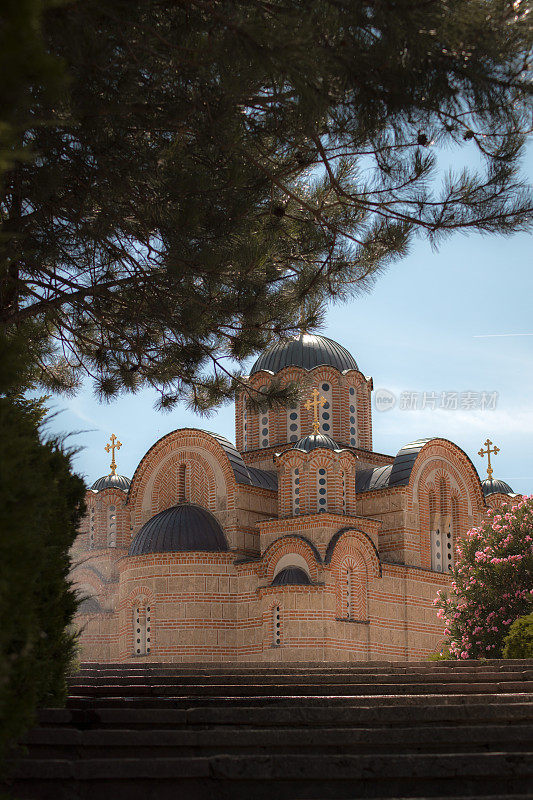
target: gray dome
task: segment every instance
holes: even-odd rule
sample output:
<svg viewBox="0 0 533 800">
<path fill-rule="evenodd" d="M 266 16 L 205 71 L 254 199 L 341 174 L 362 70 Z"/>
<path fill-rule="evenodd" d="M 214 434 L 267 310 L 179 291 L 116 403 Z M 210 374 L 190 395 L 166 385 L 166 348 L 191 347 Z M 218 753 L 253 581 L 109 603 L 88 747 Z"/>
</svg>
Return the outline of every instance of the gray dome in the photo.
<svg viewBox="0 0 533 800">
<path fill-rule="evenodd" d="M 309 370 L 319 366 L 329 365 L 341 372 L 348 370 L 358 370 L 357 363 L 351 354 L 342 346 L 336 342 L 324 336 L 312 334 L 301 334 L 291 339 L 279 342 L 261 354 L 251 369 L 250 375 L 263 370 L 276 373 L 289 366 L 294 366 Z"/>
<path fill-rule="evenodd" d="M 91 490 L 98 491 L 109 488 L 114 488 L 119 489 L 125 492 L 128 492 L 130 486 L 131 480 L 125 476 L 114 474 L 109 474 L 111 475 L 104 476 L 96 480 L 91 487 Z"/>
<path fill-rule="evenodd" d="M 157 514 L 145 523 L 135 537 L 130 546 L 128 555 L 134 556 L 152 553 L 199 551 L 222 552 L 229 551 L 225 535 L 217 519 L 206 508 L 193 504 L 184 504 L 169 508 Z"/>
<path fill-rule="evenodd" d="M 341 449 L 337 443 L 332 438 L 325 434 L 320 433 L 318 434 L 312 434 L 302 437 L 293 445 L 293 449 L 299 450 L 305 452 L 310 452 L 315 449 L 322 448 L 336 451 Z"/>
<path fill-rule="evenodd" d="M 274 578 L 271 585 L 273 586 L 292 585 L 311 585 L 311 580 L 303 568 L 291 566 L 280 570 Z"/>
<path fill-rule="evenodd" d="M 481 483 L 484 496 L 487 496 L 493 493 L 499 493 L 507 495 L 512 495 L 513 491 L 511 487 L 504 481 L 497 479 L 487 478 Z"/>
</svg>

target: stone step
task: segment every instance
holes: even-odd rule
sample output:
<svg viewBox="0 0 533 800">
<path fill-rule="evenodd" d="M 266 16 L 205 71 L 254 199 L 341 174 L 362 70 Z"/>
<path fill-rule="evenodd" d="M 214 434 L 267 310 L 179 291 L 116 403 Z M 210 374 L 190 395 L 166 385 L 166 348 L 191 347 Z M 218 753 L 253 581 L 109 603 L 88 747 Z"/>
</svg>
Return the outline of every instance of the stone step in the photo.
<svg viewBox="0 0 533 800">
<path fill-rule="evenodd" d="M 82 669 L 73 674 L 72 678 L 122 676 L 143 677 L 148 675 L 181 676 L 187 677 L 232 675 L 239 676 L 285 676 L 312 675 L 317 677 L 340 676 L 360 676 L 362 680 L 378 675 L 397 676 L 415 675 L 426 676 L 437 675 L 448 676 L 461 675 L 465 677 L 495 673 L 518 673 L 527 672 L 532 673 L 533 665 L 489 665 L 453 670 L 445 667 L 433 668 L 418 668 L 414 669 L 400 668 L 390 670 L 383 668 L 374 668 L 356 669 L 352 668 L 336 669 L 325 669 L 296 667 L 295 669 L 279 668 L 236 669 L 220 668 L 187 669 L 176 665 L 172 667 L 138 667 L 127 663 L 122 669 Z"/>
<path fill-rule="evenodd" d="M 227 673 L 223 675 L 216 674 L 186 675 L 155 674 L 145 675 L 117 674 L 76 676 L 68 679 L 68 685 L 74 689 L 81 686 L 118 685 L 150 685 L 156 683 L 160 685 L 194 685 L 198 683 L 217 683 L 247 685 L 255 685 L 260 681 L 262 685 L 284 684 L 290 686 L 304 682 L 321 683 L 326 685 L 341 684 L 364 684 L 377 682 L 387 684 L 419 683 L 423 684 L 428 683 L 445 682 L 450 684 L 468 681 L 479 682 L 530 681 L 533 687 L 533 670 L 495 671 L 465 676 L 462 672 L 458 674 L 437 673 L 417 674 L 370 674 L 362 676 L 358 674 L 329 674 L 321 675 L 313 674 L 264 675 Z"/>
<path fill-rule="evenodd" d="M 507 669 L 512 666 L 517 666 L 522 669 L 527 668 L 533 668 L 533 659 L 481 659 L 455 660 L 451 659 L 442 661 L 380 661 L 326 662 L 322 661 L 308 662 L 302 661 L 288 662 L 242 661 L 229 663 L 225 662 L 163 662 L 143 660 L 134 662 L 130 660 L 121 662 L 84 662 L 80 663 L 80 669 L 120 670 L 132 668 L 147 669 L 169 668 L 176 670 L 206 670 L 216 669 L 236 671 L 243 670 L 265 670 L 280 669 L 287 672 L 299 669 L 304 670 L 312 668 L 320 669 L 324 671 L 335 670 L 371 670 L 377 668 L 383 668 L 388 672 L 398 669 L 449 669 L 453 671 L 492 667 Z"/>
<path fill-rule="evenodd" d="M 189 729 L 173 730 L 163 729 L 135 730 L 127 729 L 85 730 L 62 728 L 35 728 L 24 737 L 21 744 L 28 746 L 28 756 L 34 758 L 64 759 L 85 758 L 138 758 L 216 755 L 221 752 L 229 754 L 278 753 L 350 753 L 419 753 L 512 752 L 533 751 L 533 722 L 525 723 L 489 725 L 437 726 L 429 730 L 423 723 L 415 727 L 373 727 L 345 728 L 323 727 L 319 728 L 295 727 L 284 730 L 282 737 L 277 727 L 262 728 L 226 726 L 208 730 Z"/>
<path fill-rule="evenodd" d="M 234 683 L 220 683 L 216 681 L 211 681 L 204 684 L 191 684 L 183 687 L 174 683 L 168 685 L 159 683 L 135 685 L 101 685 L 72 687 L 73 694 L 95 696 L 176 696 L 239 696 L 251 694 L 251 686 Z M 520 681 L 505 681 L 501 682 L 419 683 L 397 683 L 385 684 L 375 682 L 371 684 L 372 694 L 441 694 L 458 693 L 463 694 L 476 693 L 519 693 L 531 690 L 532 682 Z M 289 685 L 281 683 L 257 684 L 253 686 L 253 694 L 260 695 L 268 694 L 285 695 L 366 695 L 369 690 L 369 684 L 353 683 L 332 684 L 303 682 Z"/>
<path fill-rule="evenodd" d="M 71 692 L 65 709 L 43 709 L 39 714 L 39 726 L 27 735 L 27 748 L 17 760 L 9 794 L 19 800 L 168 800 L 227 800 L 300 800 L 373 798 L 382 800 L 479 798 L 531 800 L 533 781 L 533 663 L 529 661 L 425 662 L 387 662 L 329 665 L 319 662 L 295 665 L 243 663 L 234 665 L 131 663 L 106 665 L 86 664 L 70 681 Z"/>
<path fill-rule="evenodd" d="M 460 725 L 511 724 L 533 722 L 533 702 L 524 703 L 518 702 L 507 705 L 492 703 L 471 705 L 431 703 L 427 705 L 412 704 L 384 706 L 368 706 L 344 704 L 333 705 L 327 702 L 307 706 L 304 701 L 299 704 L 233 706 L 219 702 L 205 706 L 179 707 L 140 707 L 134 704 L 127 705 L 123 702 L 117 707 L 101 707 L 96 704 L 92 707 L 67 709 L 44 709 L 39 712 L 38 722 L 41 727 L 66 726 L 83 730 L 106 728 L 168 728 L 222 726 L 269 727 L 325 727 L 408 726 L 424 724 L 429 728 L 439 725 Z"/>
<path fill-rule="evenodd" d="M 262 705 L 321 705 L 380 706 L 401 705 L 407 703 L 426 707 L 436 704 L 466 704 L 473 705 L 521 703 L 533 702 L 533 692 L 525 692 L 496 694 L 484 693 L 422 694 L 375 695 L 365 694 L 360 696 L 346 695 L 246 695 L 230 697 L 192 696 L 171 697 L 133 696 L 117 696 L 93 697 L 90 693 L 84 696 L 72 695 L 68 698 L 66 704 L 67 708 L 117 707 L 118 706 L 162 708 L 170 707 L 181 708 L 216 704 L 225 706 Z"/>
<path fill-rule="evenodd" d="M 474 754 L 368 755 L 223 755 L 207 758 L 183 758 L 55 760 L 23 759 L 17 763 L 10 786 L 12 794 L 19 798 L 71 798 L 107 800 L 165 800 L 178 797 L 199 799 L 272 800 L 334 798 L 452 797 L 485 794 L 515 794 L 527 797 L 533 784 L 533 753 L 478 753 Z"/>
</svg>

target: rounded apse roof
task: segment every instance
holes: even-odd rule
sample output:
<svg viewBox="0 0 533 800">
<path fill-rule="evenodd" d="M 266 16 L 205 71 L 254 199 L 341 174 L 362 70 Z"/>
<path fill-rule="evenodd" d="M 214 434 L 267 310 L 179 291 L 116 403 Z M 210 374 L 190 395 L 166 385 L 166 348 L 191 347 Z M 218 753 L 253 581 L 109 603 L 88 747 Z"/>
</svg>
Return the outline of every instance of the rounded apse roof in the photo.
<svg viewBox="0 0 533 800">
<path fill-rule="evenodd" d="M 130 486 L 131 480 L 123 475 L 111 474 L 98 478 L 90 488 L 94 491 L 100 491 L 104 489 L 111 488 L 119 489 L 125 492 L 128 492 Z"/>
<path fill-rule="evenodd" d="M 181 505 L 171 507 L 157 514 L 144 524 L 135 537 L 130 546 L 128 556 L 136 556 L 151 553 L 203 551 L 216 552 L 227 552 L 229 548 L 223 531 L 217 519 L 206 509 L 198 505 L 186 503 Z"/>
<path fill-rule="evenodd" d="M 329 365 L 342 372 L 348 370 L 358 370 L 358 366 L 355 360 L 348 350 L 336 342 L 322 335 L 305 333 L 287 340 L 280 341 L 260 355 L 250 371 L 250 375 L 263 370 L 276 373 L 289 366 L 294 366 L 309 370 L 319 366 Z"/>
<path fill-rule="evenodd" d="M 312 434 L 302 437 L 295 443 L 291 449 L 295 449 L 305 452 L 310 452 L 315 449 L 321 448 L 333 450 L 339 450 L 341 449 L 337 443 L 330 437 L 325 434 L 320 433 L 316 434 Z"/>
<path fill-rule="evenodd" d="M 303 568 L 291 566 L 280 570 L 274 578 L 271 585 L 273 586 L 294 585 L 311 585 L 311 580 Z"/>
<path fill-rule="evenodd" d="M 481 483 L 484 496 L 494 493 L 499 493 L 507 495 L 513 494 L 513 490 L 507 483 L 503 481 L 498 479 L 487 478 L 481 482 Z"/>
</svg>

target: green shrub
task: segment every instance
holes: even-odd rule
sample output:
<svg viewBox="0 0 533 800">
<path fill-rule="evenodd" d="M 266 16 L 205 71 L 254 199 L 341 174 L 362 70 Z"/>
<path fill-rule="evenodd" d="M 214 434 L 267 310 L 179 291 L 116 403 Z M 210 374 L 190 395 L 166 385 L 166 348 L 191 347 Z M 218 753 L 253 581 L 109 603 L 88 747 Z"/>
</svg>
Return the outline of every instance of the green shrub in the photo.
<svg viewBox="0 0 533 800">
<path fill-rule="evenodd" d="M 40 705 L 61 704 L 66 695 L 65 674 L 74 652 L 75 636 L 68 630 L 78 603 L 69 582 L 69 550 L 74 540 L 84 505 L 84 482 L 71 472 L 71 454 L 65 451 L 60 441 L 43 439 L 39 410 L 10 396 L 0 398 L 0 461 L 2 474 L 0 486 L 0 761 L 10 743 L 21 735 L 32 723 L 36 710 Z"/>
<path fill-rule="evenodd" d="M 503 657 L 511 659 L 529 658 L 533 658 L 533 613 L 532 613 L 515 620 L 511 626 L 509 632 L 504 641 Z"/>
</svg>

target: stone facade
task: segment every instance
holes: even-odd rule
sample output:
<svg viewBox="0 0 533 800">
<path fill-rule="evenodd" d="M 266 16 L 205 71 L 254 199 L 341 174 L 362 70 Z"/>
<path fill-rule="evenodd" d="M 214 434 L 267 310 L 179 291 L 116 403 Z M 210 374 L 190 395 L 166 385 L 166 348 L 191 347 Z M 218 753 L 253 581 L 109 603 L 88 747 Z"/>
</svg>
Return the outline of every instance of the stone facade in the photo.
<svg viewBox="0 0 533 800">
<path fill-rule="evenodd" d="M 438 589 L 447 586 L 458 540 L 484 517 L 487 506 L 508 501 L 508 494 L 484 496 L 478 475 L 468 456 L 454 443 L 438 438 L 411 443 L 395 457 L 372 452 L 371 380 L 354 368 L 341 369 L 335 364 L 282 363 L 275 378 L 299 384 L 303 400 L 290 409 L 253 410 L 244 390 L 236 400 L 236 448 L 221 437 L 196 429 L 178 429 L 157 441 L 140 462 L 127 491 L 112 484 L 87 493 L 87 513 L 72 551 L 72 577 L 83 599 L 78 619 L 82 661 L 228 662 L 233 661 L 346 661 L 419 659 L 436 650 L 443 640 L 443 628 L 432 605 Z M 190 531 L 177 532 L 189 544 L 159 551 L 156 537 L 148 551 L 133 556 L 128 550 L 145 524 L 163 510 L 190 504 L 207 510 L 222 530 L 228 547 L 223 551 L 193 549 Z M 324 399 L 316 418 L 323 437 L 310 448 L 303 438 L 312 431 L 313 413 L 303 401 L 315 387 Z M 273 579 L 290 566 L 304 572 L 306 583 L 281 584 Z M 254 369 L 247 382 L 251 392 L 272 379 L 274 373 Z M 312 350 L 326 338 L 308 336 L 304 345 Z M 283 356 L 283 343 L 276 346 Z"/>
</svg>

